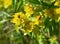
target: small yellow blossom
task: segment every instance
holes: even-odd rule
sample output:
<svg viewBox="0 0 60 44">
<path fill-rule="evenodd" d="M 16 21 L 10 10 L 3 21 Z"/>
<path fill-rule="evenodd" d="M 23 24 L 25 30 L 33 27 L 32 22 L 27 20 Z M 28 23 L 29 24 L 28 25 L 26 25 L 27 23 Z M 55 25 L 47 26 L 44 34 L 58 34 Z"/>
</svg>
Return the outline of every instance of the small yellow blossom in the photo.
<svg viewBox="0 0 60 44">
<path fill-rule="evenodd" d="M 20 19 L 16 18 L 13 18 L 11 22 L 17 25 L 20 25 Z"/>
<path fill-rule="evenodd" d="M 27 13 L 32 14 L 34 13 L 33 6 L 30 4 L 26 4 L 24 7 L 24 11 Z"/>
<path fill-rule="evenodd" d="M 34 19 L 34 24 L 35 24 L 39 25 L 37 24 L 42 23 L 41 16 L 39 15 L 37 16 L 35 16 Z"/>
<path fill-rule="evenodd" d="M 59 6 L 60 6 L 60 1 L 56 1 L 54 5 Z"/>
<path fill-rule="evenodd" d="M 47 8 L 44 12 L 46 13 L 43 14 L 47 17 L 48 16 L 52 16 L 54 12 L 54 9 L 52 8 L 48 9 Z"/>
<path fill-rule="evenodd" d="M 24 17 L 24 13 L 22 12 L 17 12 L 19 13 L 14 13 L 16 14 L 12 16 L 15 18 L 23 18 Z"/>
<path fill-rule="evenodd" d="M 33 23 L 29 21 L 25 22 L 26 27 L 25 25 L 23 30 L 21 30 L 25 33 L 29 33 L 32 32 L 33 28 Z"/>
<path fill-rule="evenodd" d="M 4 6 L 4 8 L 6 8 L 10 6 L 11 4 L 12 6 L 12 0 L 3 0 Z"/>
<path fill-rule="evenodd" d="M 31 15 L 32 14 L 27 13 L 25 14 L 28 19 Z"/>
<path fill-rule="evenodd" d="M 14 13 L 16 14 L 12 16 L 14 17 L 11 22 L 17 24 L 15 25 L 19 25 L 24 22 L 23 17 L 24 19 L 24 13 L 20 12 L 16 13 Z"/>
<path fill-rule="evenodd" d="M 34 22 L 36 23 L 34 24 L 39 24 L 39 20 L 40 16 L 36 16 Z"/>
<path fill-rule="evenodd" d="M 60 8 L 56 8 L 55 10 L 54 8 L 55 14 L 60 14 Z"/>
</svg>

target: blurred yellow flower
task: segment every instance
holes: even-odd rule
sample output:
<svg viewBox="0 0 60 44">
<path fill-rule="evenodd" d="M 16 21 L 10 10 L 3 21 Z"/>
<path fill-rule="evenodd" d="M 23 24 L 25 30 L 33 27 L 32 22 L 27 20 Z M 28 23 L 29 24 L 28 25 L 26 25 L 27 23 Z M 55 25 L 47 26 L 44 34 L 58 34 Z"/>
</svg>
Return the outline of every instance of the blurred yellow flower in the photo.
<svg viewBox="0 0 60 44">
<path fill-rule="evenodd" d="M 38 24 L 37 25 L 43 22 L 42 21 L 41 19 L 43 18 L 39 15 L 34 17 L 34 22 L 33 20 L 34 24 Z"/>
<path fill-rule="evenodd" d="M 13 18 L 11 22 L 17 25 L 20 25 L 20 19 L 16 18 Z"/>
<path fill-rule="evenodd" d="M 24 7 L 24 11 L 27 13 L 32 14 L 34 13 L 33 6 L 30 4 L 26 4 Z"/>
<path fill-rule="evenodd" d="M 54 9 L 52 8 L 48 8 L 50 9 L 46 9 L 44 12 L 45 17 L 49 16 L 49 17 L 53 15 L 54 11 Z"/>
<path fill-rule="evenodd" d="M 12 16 L 14 17 L 11 22 L 16 24 L 17 25 L 21 25 L 19 24 L 24 22 L 23 17 L 24 19 L 24 13 L 20 12 L 16 13 L 14 13 L 16 14 Z"/>
<path fill-rule="evenodd" d="M 19 13 L 14 13 L 16 14 L 12 16 L 15 18 L 23 18 L 24 17 L 24 13 L 22 12 L 17 12 Z"/>
<path fill-rule="evenodd" d="M 32 32 L 33 28 L 33 23 L 29 21 L 26 21 L 25 24 L 24 29 L 22 30 L 24 33 L 28 33 Z"/>
<path fill-rule="evenodd" d="M 49 40 L 53 42 L 57 40 L 57 37 L 56 36 L 52 36 Z"/>
<path fill-rule="evenodd" d="M 60 14 L 60 8 L 56 8 L 55 10 L 54 8 L 55 14 Z"/>
<path fill-rule="evenodd" d="M 50 17 L 56 20 L 57 20 L 58 16 L 59 18 L 60 12 L 60 8 L 48 8 L 50 9 L 46 9 L 44 12 L 44 16 L 46 17 Z"/>
<path fill-rule="evenodd" d="M 11 4 L 12 6 L 12 0 L 3 0 L 4 6 L 4 8 L 6 8 L 10 6 Z"/>
<path fill-rule="evenodd" d="M 3 0 L 0 0 L 1 3 Z"/>
<path fill-rule="evenodd" d="M 27 13 L 24 15 L 28 18 L 32 15 L 28 13 Z"/>
<path fill-rule="evenodd" d="M 32 31 L 33 27 L 33 23 L 27 19 L 24 13 L 22 12 L 17 12 L 19 13 L 14 13 L 16 14 L 12 16 L 14 17 L 11 21 L 11 22 L 18 26 L 18 25 L 23 24 L 24 24 L 22 32 L 23 30 L 24 33 L 28 33 Z M 19 30 L 20 29 L 15 30 L 18 32 Z"/>
<path fill-rule="evenodd" d="M 40 16 L 36 16 L 34 20 L 35 25 L 36 24 L 39 24 L 39 20 Z"/>
<path fill-rule="evenodd" d="M 54 5 L 59 6 L 60 6 L 60 1 L 56 1 Z"/>
</svg>

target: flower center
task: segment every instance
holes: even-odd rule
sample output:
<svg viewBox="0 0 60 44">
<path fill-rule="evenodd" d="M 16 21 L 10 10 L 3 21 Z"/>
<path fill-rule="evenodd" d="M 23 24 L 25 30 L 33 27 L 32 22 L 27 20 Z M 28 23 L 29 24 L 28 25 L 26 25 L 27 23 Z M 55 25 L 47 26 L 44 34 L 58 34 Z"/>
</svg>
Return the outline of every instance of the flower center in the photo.
<svg viewBox="0 0 60 44">
<path fill-rule="evenodd" d="M 20 15 L 18 15 L 18 18 L 20 18 Z"/>
</svg>

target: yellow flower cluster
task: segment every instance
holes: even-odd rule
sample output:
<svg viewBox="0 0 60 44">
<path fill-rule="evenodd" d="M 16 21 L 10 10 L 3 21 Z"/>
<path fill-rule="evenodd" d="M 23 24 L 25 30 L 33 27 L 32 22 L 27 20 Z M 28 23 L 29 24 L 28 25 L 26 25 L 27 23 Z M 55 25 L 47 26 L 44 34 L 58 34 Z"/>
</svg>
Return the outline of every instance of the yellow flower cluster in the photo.
<svg viewBox="0 0 60 44">
<path fill-rule="evenodd" d="M 18 26 L 19 25 L 23 24 L 24 26 L 22 27 L 24 27 L 22 31 L 25 33 L 31 32 L 33 27 L 32 23 L 30 23 L 32 22 L 28 20 L 23 12 L 17 12 L 19 13 L 14 13 L 16 14 L 12 16 L 14 17 L 11 22 Z M 20 29 L 16 29 L 17 33 L 19 30 Z"/>
<path fill-rule="evenodd" d="M 34 13 L 33 9 L 33 5 L 30 4 L 26 4 L 24 8 L 24 10 L 26 13 L 33 14 Z"/>
<path fill-rule="evenodd" d="M 60 17 L 60 5 L 60 1 L 58 1 L 60 0 L 56 1 L 54 5 L 59 7 L 59 8 L 53 8 L 45 9 L 44 12 L 45 17 L 50 17 L 56 19 L 59 17 Z"/>
<path fill-rule="evenodd" d="M 12 0 L 0 0 L 0 5 L 3 4 L 1 5 L 5 8 L 7 8 L 12 5 Z"/>
<path fill-rule="evenodd" d="M 60 8 L 54 8 L 56 9 L 52 8 L 48 8 L 50 9 L 46 9 L 44 12 L 44 16 L 46 17 L 50 17 L 56 19 L 59 17 L 60 17 Z"/>
<path fill-rule="evenodd" d="M 10 21 L 13 23 L 18 26 L 23 25 L 22 27 L 23 27 L 22 31 L 25 33 L 28 33 L 32 31 L 34 27 L 34 25 L 39 25 L 40 24 L 41 26 L 42 21 L 42 17 L 39 15 L 34 16 L 33 18 L 34 18 L 32 22 L 31 20 L 33 19 L 30 20 L 29 18 L 31 17 L 28 17 L 32 15 L 30 14 L 34 14 L 34 11 L 32 5 L 25 5 L 24 7 L 24 11 L 27 13 L 19 12 L 15 13 L 13 16 L 14 18 Z M 17 31 L 17 30 L 16 29 L 16 31 Z M 18 31 L 19 31 L 19 30 L 18 29 Z"/>
<path fill-rule="evenodd" d="M 32 14 L 34 13 L 33 5 L 29 4 L 27 4 L 24 6 L 24 10 L 26 13 L 27 18 L 28 17 Z"/>
</svg>

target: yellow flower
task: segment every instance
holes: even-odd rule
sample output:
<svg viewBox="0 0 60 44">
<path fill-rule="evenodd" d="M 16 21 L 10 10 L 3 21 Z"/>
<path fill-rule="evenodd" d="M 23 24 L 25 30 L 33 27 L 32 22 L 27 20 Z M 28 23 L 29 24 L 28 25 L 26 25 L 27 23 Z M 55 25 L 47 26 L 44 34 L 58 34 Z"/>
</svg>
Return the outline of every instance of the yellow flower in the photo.
<svg viewBox="0 0 60 44">
<path fill-rule="evenodd" d="M 36 23 L 34 24 L 39 24 L 39 17 L 41 16 L 36 16 L 34 22 Z"/>
<path fill-rule="evenodd" d="M 32 14 L 27 13 L 25 14 L 28 19 L 31 15 Z"/>
<path fill-rule="evenodd" d="M 51 16 L 50 17 L 53 15 L 54 11 L 54 9 L 52 8 L 48 8 L 50 9 L 46 9 L 44 12 L 46 13 L 44 13 L 45 17 Z"/>
<path fill-rule="evenodd" d="M 22 30 L 24 33 L 28 33 L 32 32 L 33 28 L 33 23 L 29 21 L 26 21 L 25 24 L 24 29 Z"/>
<path fill-rule="evenodd" d="M 26 4 L 24 7 L 24 11 L 27 13 L 32 14 L 34 13 L 33 6 L 30 4 Z"/>
<path fill-rule="evenodd" d="M 34 22 L 33 20 L 34 24 L 38 24 L 37 25 L 42 23 L 42 19 L 41 21 L 42 17 L 39 15 L 34 17 Z"/>
<path fill-rule="evenodd" d="M 60 8 L 56 8 L 55 10 L 54 8 L 55 14 L 60 14 Z"/>
<path fill-rule="evenodd" d="M 16 14 L 12 16 L 14 17 L 11 22 L 17 25 L 19 25 L 24 22 L 24 13 L 20 12 L 18 13 L 14 13 Z"/>
<path fill-rule="evenodd" d="M 30 20 L 29 20 L 25 17 L 24 13 L 20 12 L 16 13 L 14 13 L 16 14 L 12 16 L 14 17 L 11 22 L 15 24 L 16 26 L 21 25 L 23 25 L 23 30 L 21 30 L 25 33 L 28 33 L 32 31 L 33 27 L 33 25 Z M 19 30 L 20 29 L 16 29 L 17 33 Z"/>
<path fill-rule="evenodd" d="M 16 14 L 12 16 L 15 18 L 23 18 L 24 17 L 24 13 L 22 12 L 17 12 L 19 13 L 14 13 Z"/>
<path fill-rule="evenodd" d="M 11 22 L 17 25 L 20 25 L 20 19 L 16 18 L 13 18 Z"/>
<path fill-rule="evenodd" d="M 56 1 L 54 5 L 59 6 L 60 6 L 60 1 Z"/>
<path fill-rule="evenodd" d="M 4 6 L 4 8 L 6 8 L 12 5 L 12 0 L 3 0 Z"/>
</svg>

